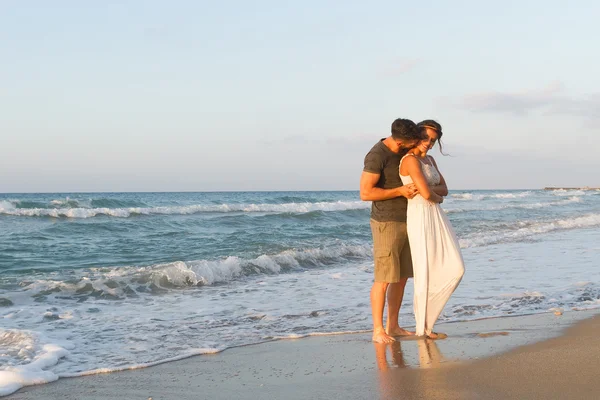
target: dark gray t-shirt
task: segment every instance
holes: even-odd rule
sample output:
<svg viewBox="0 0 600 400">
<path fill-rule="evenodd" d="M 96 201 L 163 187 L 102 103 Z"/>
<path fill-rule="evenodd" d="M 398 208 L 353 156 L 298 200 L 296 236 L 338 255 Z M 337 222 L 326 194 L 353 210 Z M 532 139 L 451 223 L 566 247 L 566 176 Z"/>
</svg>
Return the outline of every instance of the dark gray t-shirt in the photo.
<svg viewBox="0 0 600 400">
<path fill-rule="evenodd" d="M 400 153 L 393 153 L 383 142 L 383 138 L 369 151 L 364 160 L 364 166 L 363 171 L 380 175 L 379 181 L 377 182 L 376 187 L 384 189 L 390 189 L 399 187 L 403 185 L 399 172 L 399 165 L 401 159 L 407 152 L 401 149 Z M 407 199 L 403 197 L 396 198 L 380 201 L 372 201 L 371 218 L 379 222 L 392 221 L 406 222 L 407 206 Z"/>
</svg>

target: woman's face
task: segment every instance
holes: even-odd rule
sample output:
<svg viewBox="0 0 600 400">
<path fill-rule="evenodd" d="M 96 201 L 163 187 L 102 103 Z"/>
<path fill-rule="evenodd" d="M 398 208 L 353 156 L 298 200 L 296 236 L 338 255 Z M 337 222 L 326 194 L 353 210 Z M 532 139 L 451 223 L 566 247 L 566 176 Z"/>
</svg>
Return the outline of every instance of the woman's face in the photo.
<svg viewBox="0 0 600 400">
<path fill-rule="evenodd" d="M 438 138 L 438 134 L 436 130 L 428 128 L 426 128 L 427 139 L 421 141 L 417 146 L 421 151 L 425 154 L 434 146 Z"/>
</svg>

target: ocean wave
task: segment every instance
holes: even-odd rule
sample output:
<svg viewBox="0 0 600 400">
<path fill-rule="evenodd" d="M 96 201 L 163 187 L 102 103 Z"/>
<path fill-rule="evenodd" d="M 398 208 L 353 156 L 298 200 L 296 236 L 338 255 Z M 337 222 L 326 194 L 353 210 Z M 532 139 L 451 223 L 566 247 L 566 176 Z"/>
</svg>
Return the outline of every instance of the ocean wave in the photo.
<svg viewBox="0 0 600 400">
<path fill-rule="evenodd" d="M 39 201 L 25 200 L 8 200 L 7 204 L 10 206 L 17 208 L 38 208 L 42 207 L 43 208 L 47 206 L 45 203 Z M 0 202 L 1 205 L 3 203 L 1 202 Z"/>
<path fill-rule="evenodd" d="M 138 201 L 108 198 L 72 199 L 67 197 L 64 199 L 55 199 L 50 202 L 51 208 L 68 209 L 73 209 L 80 208 L 91 209 L 98 208 L 102 209 L 107 208 L 125 208 L 148 207 L 145 203 Z M 43 206 L 41 207 L 27 207 L 30 208 L 47 208 Z"/>
<path fill-rule="evenodd" d="M 450 194 L 450 197 L 455 199 L 462 200 L 472 200 L 473 198 L 473 194 L 471 193 L 453 193 L 455 194 Z"/>
<path fill-rule="evenodd" d="M 573 284 L 558 291 L 549 293 L 534 290 L 517 293 L 503 294 L 487 298 L 487 302 L 479 304 L 464 304 L 456 305 L 444 313 L 442 320 L 451 321 L 469 319 L 480 317 L 500 316 L 527 313 L 562 311 L 566 309 L 579 310 L 600 307 L 600 286 L 589 282 L 580 284 Z"/>
<path fill-rule="evenodd" d="M 0 201 L 0 209 L 13 210 L 26 210 L 30 209 L 35 210 L 43 210 L 47 209 L 54 210 L 75 209 L 114 208 L 126 208 L 147 207 L 143 202 L 127 200 L 107 198 L 87 199 L 74 199 L 68 197 L 55 199 L 46 202 L 38 200 L 37 201 L 29 200 L 11 199 Z"/>
<path fill-rule="evenodd" d="M 369 209 L 371 203 L 359 201 L 346 201 L 306 203 L 260 204 L 233 204 L 176 206 L 111 208 L 107 207 L 95 208 L 31 208 L 25 209 L 17 208 L 13 202 L 0 201 L 0 214 L 16 216 L 64 218 L 87 218 L 102 216 L 125 218 L 136 215 L 183 215 L 203 213 L 228 213 L 232 212 L 251 213 L 305 213 L 317 211 L 337 211 Z"/>
<path fill-rule="evenodd" d="M 559 189 L 555 189 L 557 190 L 552 190 L 551 193 L 556 196 L 579 196 L 586 195 L 586 191 L 574 189 L 572 190 Z"/>
<path fill-rule="evenodd" d="M 0 203 L 0 213 L 2 213 L 2 210 L 13 210 L 16 208 L 15 205 L 15 200 L 10 201 L 5 200 L 1 200 Z"/>
<path fill-rule="evenodd" d="M 67 197 L 64 199 L 55 199 L 50 202 L 51 206 L 55 208 L 87 208 L 91 207 L 91 200 L 74 200 Z M 38 207 L 19 207 L 22 208 L 46 208 L 42 206 L 42 207 L 36 206 Z"/>
<path fill-rule="evenodd" d="M 517 199 L 531 196 L 534 193 L 531 191 L 523 191 L 525 192 L 511 193 L 502 193 L 484 194 L 462 193 L 454 193 L 450 194 L 450 198 L 456 200 L 475 200 L 477 201 L 487 199 Z"/>
<path fill-rule="evenodd" d="M 551 306 L 544 303 L 547 298 L 543 293 L 533 291 L 527 292 L 505 295 L 495 296 L 489 299 L 494 301 L 481 304 L 463 304 L 452 307 L 450 310 L 446 311 L 444 320 L 451 320 L 478 317 L 486 315 L 494 315 L 498 314 L 502 315 L 519 313 L 517 312 L 525 310 L 531 312 L 537 310 L 546 310 Z"/>
<path fill-rule="evenodd" d="M 298 250 L 287 250 L 277 254 L 268 255 L 264 254 L 252 259 L 248 259 L 232 256 L 217 260 L 177 261 L 146 266 L 133 266 L 93 268 L 68 272 L 66 281 L 61 279 L 25 281 L 19 283 L 28 297 L 40 301 L 44 298 L 55 296 L 67 297 L 80 301 L 86 298 L 93 298 L 107 300 L 118 300 L 143 294 L 162 294 L 170 290 L 224 283 L 250 276 L 263 274 L 267 275 L 278 274 L 289 271 L 328 266 L 351 260 L 366 259 L 372 256 L 371 246 L 363 245 L 340 245 L 335 247 Z M 51 314 L 43 317 L 51 319 L 69 319 L 70 315 Z"/>
<path fill-rule="evenodd" d="M 582 201 L 581 197 L 576 196 L 572 196 L 567 199 L 559 201 L 543 203 L 533 203 L 523 204 L 518 206 L 514 208 L 535 209 L 549 207 L 560 206 L 575 203 L 579 203 Z"/>
<path fill-rule="evenodd" d="M 148 207 L 144 202 L 139 201 L 125 200 L 121 200 L 109 198 L 101 198 L 99 199 L 91 199 L 89 204 L 89 208 L 120 208 L 143 207 Z"/>
<path fill-rule="evenodd" d="M 580 202 L 583 200 L 577 196 L 573 196 L 563 200 L 547 202 L 530 203 L 514 204 L 507 204 L 496 206 L 480 207 L 458 208 L 450 208 L 444 209 L 448 213 L 461 213 L 477 211 L 498 211 L 508 209 L 537 209 L 544 208 L 561 206 Z"/>
<path fill-rule="evenodd" d="M 539 222 L 519 222 L 511 227 L 513 229 L 493 230 L 488 230 L 485 234 L 479 233 L 467 236 L 467 237 L 460 239 L 460 244 L 461 248 L 477 247 L 509 241 L 516 241 L 555 231 L 585 228 L 600 226 L 600 214 L 589 214 L 584 216 L 566 219 L 558 219 L 553 221 Z"/>
<path fill-rule="evenodd" d="M 488 196 L 489 198 L 508 199 L 514 199 L 528 197 L 532 195 L 532 191 L 524 191 L 526 192 L 514 193 L 500 193 Z M 484 198 L 486 197 L 484 194 Z"/>
</svg>

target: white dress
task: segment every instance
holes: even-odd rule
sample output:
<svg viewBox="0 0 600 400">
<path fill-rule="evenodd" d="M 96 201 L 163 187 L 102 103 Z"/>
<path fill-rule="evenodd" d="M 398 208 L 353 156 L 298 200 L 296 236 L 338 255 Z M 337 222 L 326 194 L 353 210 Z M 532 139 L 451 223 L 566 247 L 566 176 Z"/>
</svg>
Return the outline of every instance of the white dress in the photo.
<svg viewBox="0 0 600 400">
<path fill-rule="evenodd" d="M 450 297 L 462 279 L 464 272 L 464 262 L 456 235 L 446 214 L 438 204 L 424 199 L 420 194 L 408 200 L 407 217 L 407 229 L 413 265 L 414 277 L 414 311 L 416 323 L 416 334 L 420 336 L 431 333 L 434 325 Z M 419 158 L 422 171 L 430 187 L 440 184 L 440 174 L 428 156 L 426 163 Z M 413 183 L 410 176 L 400 175 L 404 185 Z M 401 164 L 408 155 L 402 158 Z"/>
</svg>

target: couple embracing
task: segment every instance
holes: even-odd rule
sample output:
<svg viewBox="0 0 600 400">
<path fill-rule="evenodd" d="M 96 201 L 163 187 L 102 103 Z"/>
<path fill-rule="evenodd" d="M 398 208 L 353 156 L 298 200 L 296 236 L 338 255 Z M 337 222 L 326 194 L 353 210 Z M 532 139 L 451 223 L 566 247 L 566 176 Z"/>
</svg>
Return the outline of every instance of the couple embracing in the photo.
<svg viewBox="0 0 600 400">
<path fill-rule="evenodd" d="M 448 192 L 445 180 L 439 171 L 436 162 L 428 153 L 437 141 L 441 149 L 442 126 L 434 120 L 426 120 L 417 124 L 407 119 L 397 119 L 392 123 L 391 136 L 380 140 L 366 155 L 360 183 L 361 200 L 372 201 L 371 224 L 374 246 L 374 283 L 370 293 L 373 322 L 373 341 L 381 343 L 393 342 L 395 336 L 415 335 L 436 339 L 446 336 L 433 331 L 433 326 L 451 295 L 459 284 L 464 273 L 464 264 L 457 238 L 445 213 L 439 205 Z M 409 277 L 414 277 L 414 310 L 417 332 L 409 332 L 399 326 L 398 317 L 407 281 Z M 383 314 L 386 298 L 388 305 L 387 321 L 385 329 L 383 323 Z"/>
</svg>

